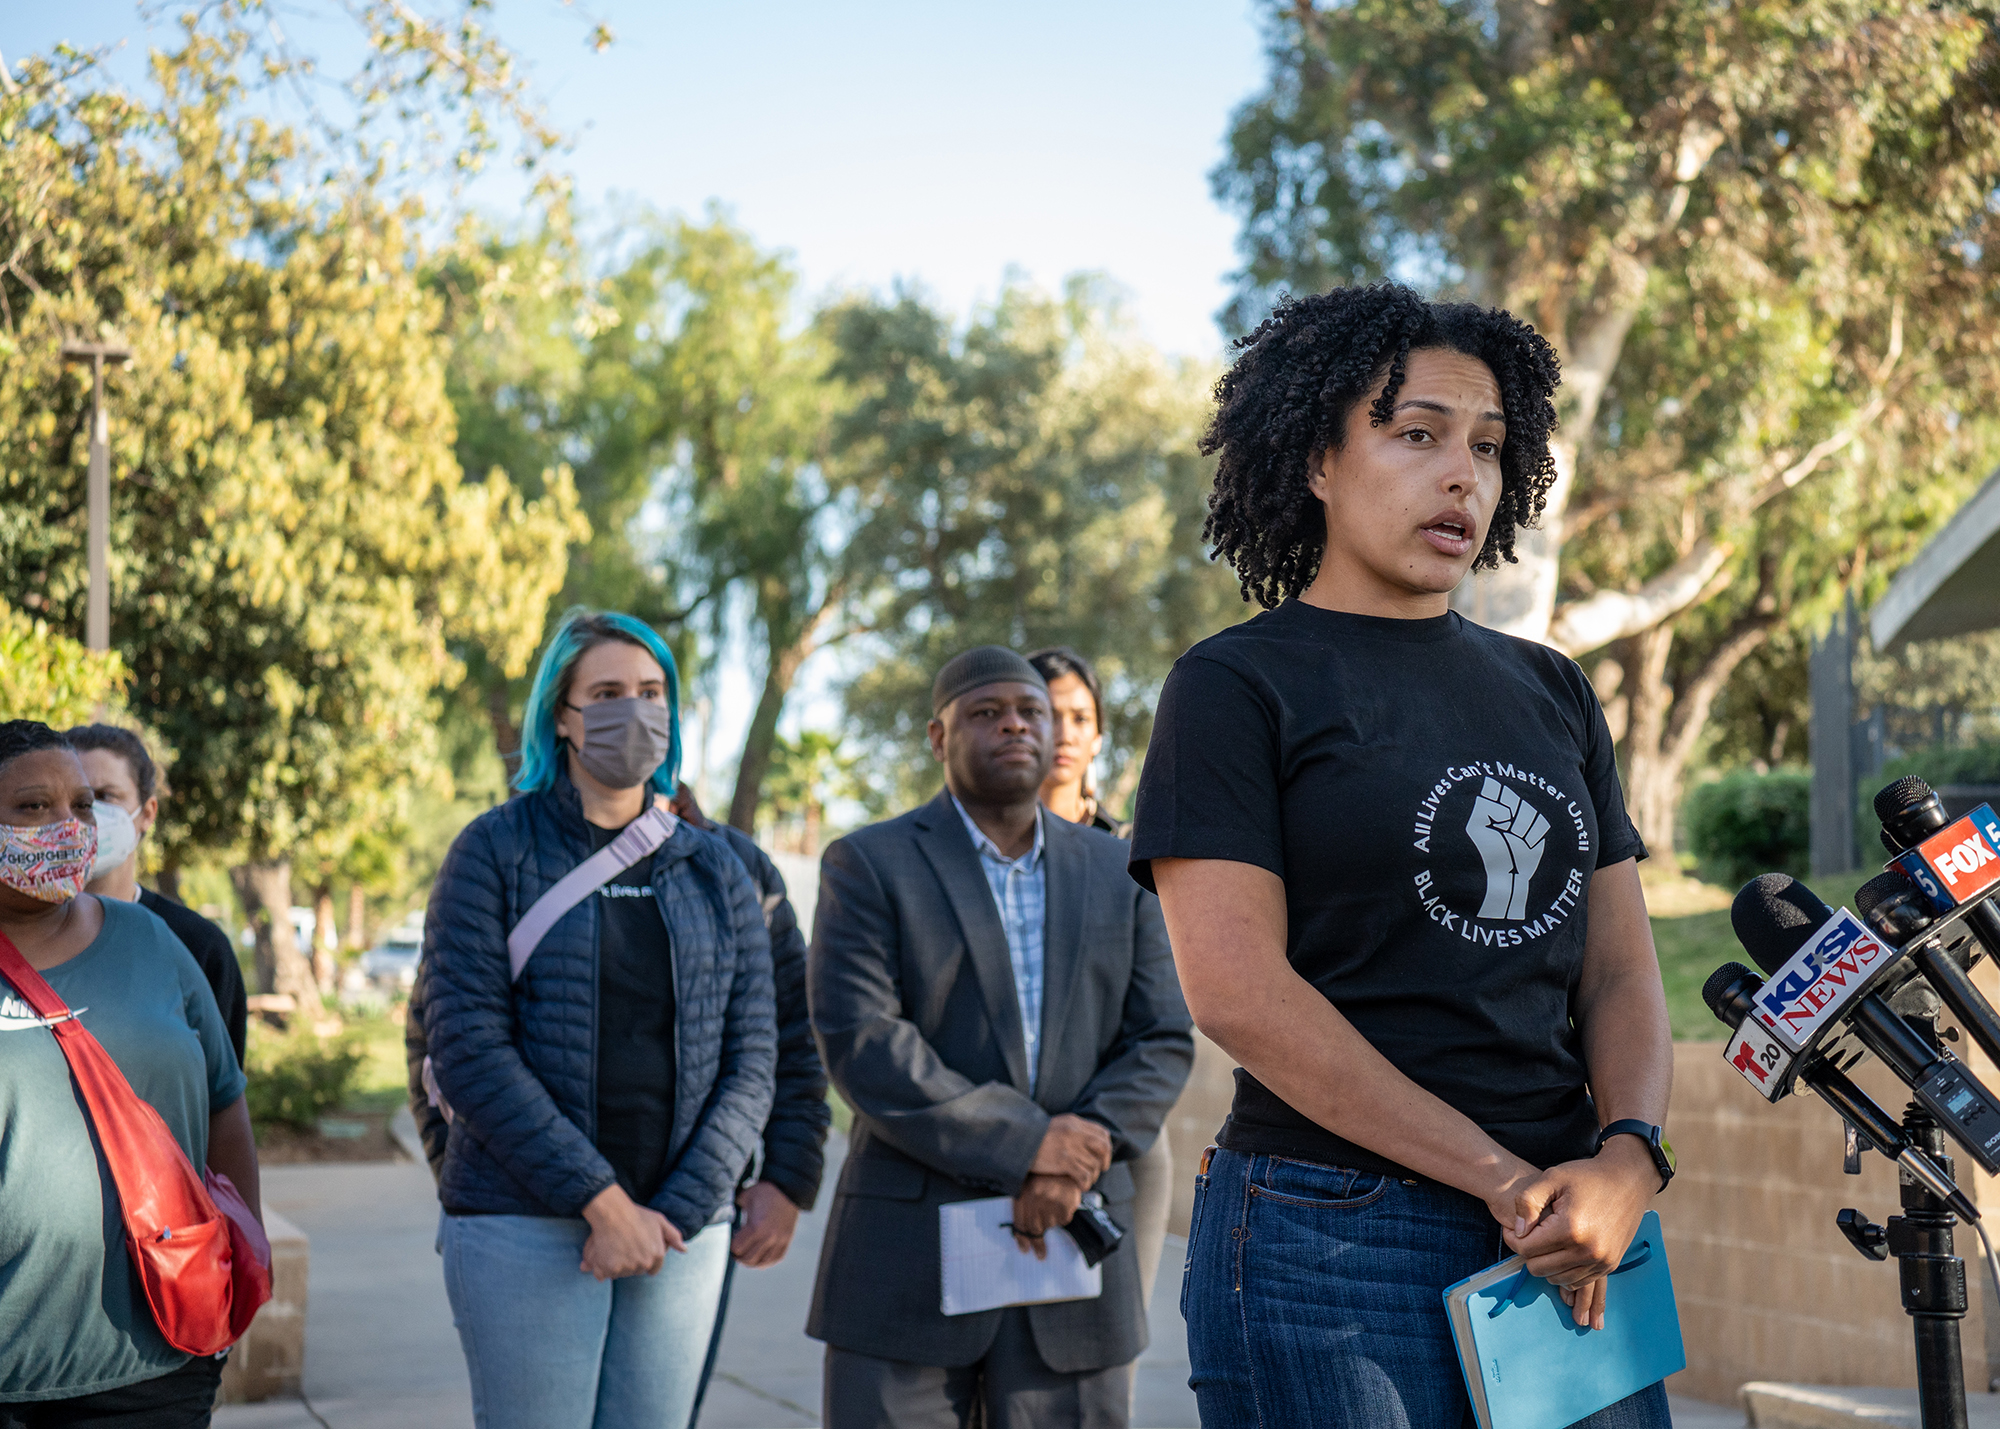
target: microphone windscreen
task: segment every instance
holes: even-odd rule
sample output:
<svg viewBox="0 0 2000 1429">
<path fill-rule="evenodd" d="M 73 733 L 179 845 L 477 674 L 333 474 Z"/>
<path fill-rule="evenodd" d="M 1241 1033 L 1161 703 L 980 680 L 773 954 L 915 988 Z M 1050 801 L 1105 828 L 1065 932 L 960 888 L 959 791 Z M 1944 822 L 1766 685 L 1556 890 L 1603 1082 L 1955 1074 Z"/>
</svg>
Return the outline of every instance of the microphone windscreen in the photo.
<svg viewBox="0 0 2000 1429">
<path fill-rule="evenodd" d="M 1795 954 L 1810 934 L 1833 916 L 1833 910 L 1803 883 L 1783 873 L 1769 873 L 1751 881 L 1738 894 L 1731 908 L 1731 925 L 1741 946 L 1765 973 L 1775 972 Z"/>
<path fill-rule="evenodd" d="M 1886 823 L 1895 820 L 1898 815 L 1915 808 L 1934 796 L 1934 792 L 1927 782 L 1916 776 L 1906 776 L 1879 791 L 1872 801 L 1877 820 Z"/>
<path fill-rule="evenodd" d="M 1731 962 L 1721 966 L 1706 980 L 1701 993 L 1704 1002 L 1715 1016 L 1727 1023 L 1730 1019 L 1726 1015 L 1727 990 L 1744 978 L 1755 976 L 1752 970 L 1739 963 Z"/>
<path fill-rule="evenodd" d="M 1878 905 L 1892 897 L 1912 891 L 1915 885 L 1899 870 L 1889 870 L 1872 878 L 1858 890 L 1855 896 L 1855 911 L 1866 920 Z"/>
</svg>

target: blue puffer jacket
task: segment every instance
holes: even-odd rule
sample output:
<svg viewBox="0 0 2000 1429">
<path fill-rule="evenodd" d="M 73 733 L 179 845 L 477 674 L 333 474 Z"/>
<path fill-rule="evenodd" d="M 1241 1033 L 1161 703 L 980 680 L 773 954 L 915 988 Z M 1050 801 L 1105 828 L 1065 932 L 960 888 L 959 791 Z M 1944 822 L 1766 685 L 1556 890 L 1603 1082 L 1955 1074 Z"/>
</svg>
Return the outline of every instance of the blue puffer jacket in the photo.
<svg viewBox="0 0 2000 1429">
<path fill-rule="evenodd" d="M 517 983 L 510 983 L 506 935 L 541 894 L 594 851 L 578 795 L 565 772 L 551 789 L 517 797 L 475 819 L 454 842 L 433 889 L 426 920 L 422 1015 L 437 1084 L 455 1113 L 443 1159 L 439 1198 L 450 1212 L 573 1216 L 617 1178 L 595 1146 L 598 899 L 586 898 L 550 928 Z M 669 934 L 677 1001 L 675 1106 L 666 1181 L 651 1205 L 690 1237 L 725 1211 L 762 1134 L 773 1100 L 776 1036 L 771 954 L 757 893 L 739 860 L 719 836 L 682 824 L 654 856 L 650 879 Z"/>
</svg>

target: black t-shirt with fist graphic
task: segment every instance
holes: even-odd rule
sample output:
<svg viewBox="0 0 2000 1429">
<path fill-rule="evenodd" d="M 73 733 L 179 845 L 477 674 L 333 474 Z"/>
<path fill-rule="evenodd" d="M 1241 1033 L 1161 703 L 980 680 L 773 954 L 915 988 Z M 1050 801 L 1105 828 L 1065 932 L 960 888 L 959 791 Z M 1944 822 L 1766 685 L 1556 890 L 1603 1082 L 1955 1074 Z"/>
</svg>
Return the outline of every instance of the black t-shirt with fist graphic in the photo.
<svg viewBox="0 0 2000 1429">
<path fill-rule="evenodd" d="M 1598 868 L 1646 854 L 1625 808 L 1603 710 L 1579 666 L 1554 650 L 1480 627 L 1455 614 L 1409 621 L 1327 611 L 1294 600 L 1199 643 L 1177 662 L 1162 692 L 1138 794 L 1131 871 L 1148 888 L 1153 857 L 1225 859 L 1271 869 L 1286 885 L 1290 963 L 1405 1075 L 1479 1123 L 1498 1143 L 1539 1167 L 1589 1155 L 1597 1127 L 1571 1007 L 1582 967 L 1588 883 Z M 1217 1140 L 1230 1149 L 1410 1176 L 1414 1173 L 1316 1125 L 1239 1068 L 1233 1109 Z"/>
</svg>

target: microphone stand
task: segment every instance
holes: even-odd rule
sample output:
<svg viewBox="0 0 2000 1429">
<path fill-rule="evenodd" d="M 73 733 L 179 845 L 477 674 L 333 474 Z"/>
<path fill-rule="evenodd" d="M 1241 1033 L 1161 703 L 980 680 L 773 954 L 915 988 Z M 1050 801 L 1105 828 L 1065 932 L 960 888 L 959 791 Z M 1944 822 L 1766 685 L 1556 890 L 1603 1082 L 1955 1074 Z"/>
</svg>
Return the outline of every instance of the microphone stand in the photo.
<svg viewBox="0 0 2000 1429">
<path fill-rule="evenodd" d="M 1911 1100 L 1899 1126 L 1814 1046 L 1807 1046 L 1797 1067 L 1775 1066 L 1781 1082 L 1760 1092 L 1774 1101 L 1792 1089 L 1792 1079 L 1814 1091 L 1844 1118 L 1851 1138 L 1860 1135 L 1898 1165 L 1900 1200 L 1905 1214 L 1878 1226 L 1852 1207 L 1839 1211 L 1836 1226 L 1860 1254 L 1873 1261 L 1897 1258 L 1903 1307 L 1912 1322 L 1917 1362 L 1921 1423 L 1925 1429 L 1968 1429 L 1960 1326 L 1968 1307 L 1964 1260 L 1955 1254 L 1953 1231 L 1961 1216 L 1981 1237 L 1984 1265 L 2000 1291 L 2000 1264 L 1978 1208 L 1957 1185 L 1943 1126 L 1924 1101 Z M 1937 1030 L 1938 998 L 1925 996 L 1912 1011 L 1898 1012 L 1871 995 L 1858 1012 L 1876 1008 L 1869 1047 L 1919 1095 L 1931 1070 L 1945 1063 Z M 1702 987 L 1703 1000 L 1725 1026 L 1741 1031 L 1764 979 L 1740 964 L 1725 964 Z M 1968 1102 L 1994 1099 L 1967 1072 L 1955 1093 Z M 1974 1158 L 1989 1141 L 1954 1121 L 1954 1134 L 1966 1136 Z M 1858 1175 L 1857 1142 L 1850 1138 L 1847 1170 Z M 1948 1097 L 1939 1103 L 1946 1117 L 1956 1117 L 1961 1109 Z M 1913 1077 L 1906 1062 L 1922 1072 Z"/>
<path fill-rule="evenodd" d="M 1844 1208 L 1837 1217 L 1840 1230 L 1864 1257 L 1878 1261 L 1892 1255 L 1898 1260 L 1903 1308 L 1912 1321 L 1917 1363 L 1920 1416 L 1924 1429 L 1968 1429 L 1960 1324 L 1968 1311 L 1965 1262 L 1954 1254 L 1953 1228 L 1958 1221 L 1946 1202 L 1918 1180 L 1903 1173 L 1898 1177 L 1903 1216 L 1891 1217 L 1885 1227 L 1872 1224 L 1858 1211 Z M 1926 1154 L 1948 1178 L 1955 1169 L 1940 1126 L 1925 1108 L 1913 1100 L 1906 1108 L 1901 1127 L 1908 1142 Z M 1906 1018 L 1916 1031 L 1936 1048 L 1935 1019 Z"/>
</svg>

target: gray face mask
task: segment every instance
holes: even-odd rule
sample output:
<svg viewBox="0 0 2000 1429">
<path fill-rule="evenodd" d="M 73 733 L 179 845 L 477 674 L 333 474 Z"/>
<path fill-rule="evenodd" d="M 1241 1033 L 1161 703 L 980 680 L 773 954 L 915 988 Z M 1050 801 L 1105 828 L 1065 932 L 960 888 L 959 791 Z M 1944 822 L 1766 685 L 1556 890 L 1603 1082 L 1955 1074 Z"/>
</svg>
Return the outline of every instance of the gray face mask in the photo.
<svg viewBox="0 0 2000 1429">
<path fill-rule="evenodd" d="M 628 789 L 644 784 L 667 758 L 672 742 L 670 712 L 664 703 L 633 697 L 568 706 L 581 716 L 584 732 L 580 747 L 570 742 L 582 767 L 602 784 L 615 789 Z"/>
</svg>

